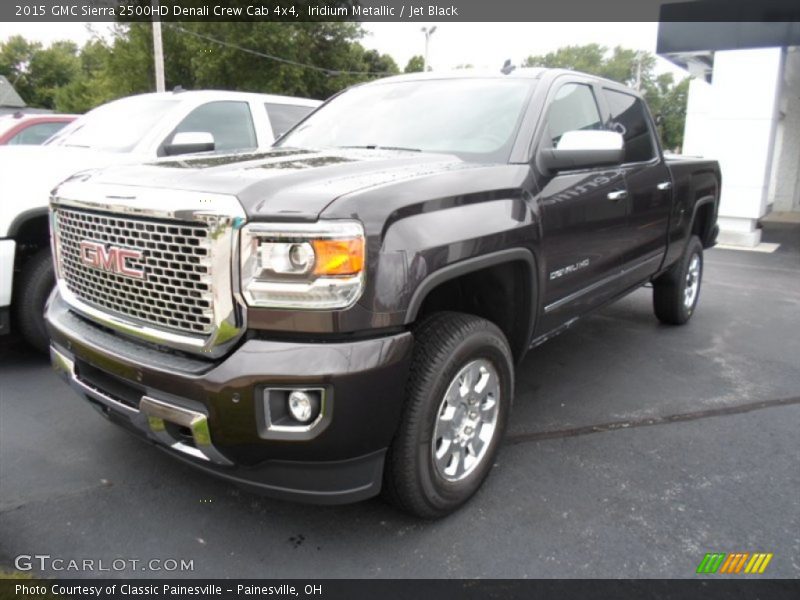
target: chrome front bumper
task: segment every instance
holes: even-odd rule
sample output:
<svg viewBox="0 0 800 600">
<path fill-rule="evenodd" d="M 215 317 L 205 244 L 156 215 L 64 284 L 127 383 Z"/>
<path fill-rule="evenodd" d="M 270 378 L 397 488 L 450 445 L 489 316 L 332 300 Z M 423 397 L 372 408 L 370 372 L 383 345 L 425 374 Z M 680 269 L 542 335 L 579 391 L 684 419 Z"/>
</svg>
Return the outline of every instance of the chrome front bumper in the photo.
<svg viewBox="0 0 800 600">
<path fill-rule="evenodd" d="M 233 464 L 212 445 L 207 415 L 200 412 L 181 407 L 143 395 L 139 402 L 138 409 L 119 401 L 81 379 L 76 371 L 74 361 L 52 345 L 50 351 L 53 368 L 78 394 L 91 400 L 93 405 L 103 414 L 107 416 L 110 409 L 125 414 L 133 425 L 155 441 L 165 445 L 177 452 L 218 465 L 228 466 Z M 177 431 L 185 431 L 187 435 L 180 435 Z"/>
</svg>

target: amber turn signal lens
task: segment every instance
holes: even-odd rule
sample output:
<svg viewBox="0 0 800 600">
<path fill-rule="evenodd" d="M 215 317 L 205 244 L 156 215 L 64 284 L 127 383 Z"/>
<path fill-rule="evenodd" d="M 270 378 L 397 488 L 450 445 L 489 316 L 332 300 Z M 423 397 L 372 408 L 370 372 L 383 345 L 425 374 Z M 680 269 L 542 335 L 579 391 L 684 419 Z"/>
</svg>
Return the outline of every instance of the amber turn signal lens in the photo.
<svg viewBox="0 0 800 600">
<path fill-rule="evenodd" d="M 360 273 L 364 266 L 364 238 L 355 238 L 342 240 L 330 239 L 315 240 L 312 242 L 316 257 L 314 275 L 354 275 Z"/>
</svg>

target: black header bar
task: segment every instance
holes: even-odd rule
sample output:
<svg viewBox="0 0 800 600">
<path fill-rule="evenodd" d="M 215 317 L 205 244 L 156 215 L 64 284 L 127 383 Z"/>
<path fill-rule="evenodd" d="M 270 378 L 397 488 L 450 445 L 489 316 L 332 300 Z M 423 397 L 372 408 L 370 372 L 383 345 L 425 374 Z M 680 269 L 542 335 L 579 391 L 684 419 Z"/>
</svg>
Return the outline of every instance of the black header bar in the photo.
<svg viewBox="0 0 800 600">
<path fill-rule="evenodd" d="M 574 599 L 587 600 L 672 599 L 688 600 L 699 599 L 708 600 L 742 598 L 760 598 L 771 600 L 795 599 L 800 597 L 800 580 L 733 579 L 716 579 L 704 576 L 693 580 L 471 580 L 379 580 L 241 580 L 231 579 L 209 580 L 157 580 L 93 579 L 33 580 L 24 579 L 0 580 L 0 598 L 7 599 L 31 600 L 35 598 L 85 600 L 198 600 L 355 600 L 359 599 L 406 600 L 413 598 L 434 598 L 438 600 L 475 600 L 487 598 L 494 600 L 555 600 Z"/>
<path fill-rule="evenodd" d="M 746 0 L 679 2 L 660 0 L 370 0 L 159 0 L 76 0 L 3 0 L 0 4 L 0 22 L 55 22 L 114 21 L 123 22 L 152 20 L 154 14 L 164 21 L 374 21 L 397 22 L 503 22 L 594 21 L 602 28 L 602 23 L 615 21 L 722 22 L 775 22 L 800 21 L 800 3 L 795 0 Z"/>
</svg>

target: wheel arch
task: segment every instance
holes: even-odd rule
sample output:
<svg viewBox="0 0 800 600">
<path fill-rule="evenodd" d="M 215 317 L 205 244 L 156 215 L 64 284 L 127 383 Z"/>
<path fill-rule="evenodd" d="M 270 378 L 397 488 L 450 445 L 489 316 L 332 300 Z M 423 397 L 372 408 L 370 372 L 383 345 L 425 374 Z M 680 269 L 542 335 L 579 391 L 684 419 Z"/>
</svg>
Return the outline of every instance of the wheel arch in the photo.
<svg viewBox="0 0 800 600">
<path fill-rule="evenodd" d="M 528 347 L 533 335 L 538 303 L 537 269 L 535 255 L 527 248 L 512 248 L 464 260 L 446 266 L 427 276 L 417 287 L 412 295 L 403 323 L 409 325 L 432 310 L 455 310 L 477 315 L 495 323 L 507 337 L 515 359 L 520 360 Z M 473 282 L 478 289 L 478 294 L 465 294 L 463 287 Z"/>
<path fill-rule="evenodd" d="M 28 210 L 21 213 L 12 221 L 7 234 L 9 238 L 13 239 L 20 245 L 36 246 L 37 248 L 46 247 L 49 243 L 49 212 L 47 208 L 42 207 Z"/>
<path fill-rule="evenodd" d="M 688 237 L 695 234 L 699 237 L 704 248 L 708 248 L 714 245 L 715 237 L 714 226 L 716 219 L 717 205 L 715 196 L 705 196 L 698 199 L 694 206 Z"/>
</svg>

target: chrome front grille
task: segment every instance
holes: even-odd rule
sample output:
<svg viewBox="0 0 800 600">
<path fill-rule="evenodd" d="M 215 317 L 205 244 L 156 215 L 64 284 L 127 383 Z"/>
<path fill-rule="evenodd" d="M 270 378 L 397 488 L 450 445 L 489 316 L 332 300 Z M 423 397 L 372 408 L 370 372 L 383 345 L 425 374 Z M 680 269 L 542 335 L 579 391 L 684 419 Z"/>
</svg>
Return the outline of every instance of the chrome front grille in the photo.
<svg viewBox="0 0 800 600">
<path fill-rule="evenodd" d="M 54 223 L 57 233 L 59 276 L 70 292 L 83 303 L 125 318 L 131 318 L 157 327 L 197 336 L 210 335 L 215 329 L 214 297 L 212 286 L 212 237 L 207 224 L 132 217 L 60 206 L 54 210 Z M 142 252 L 141 259 L 128 259 L 127 267 L 143 273 L 143 279 L 138 279 L 105 269 L 87 265 L 82 259 L 81 242 L 94 242 L 107 246 Z"/>
</svg>

